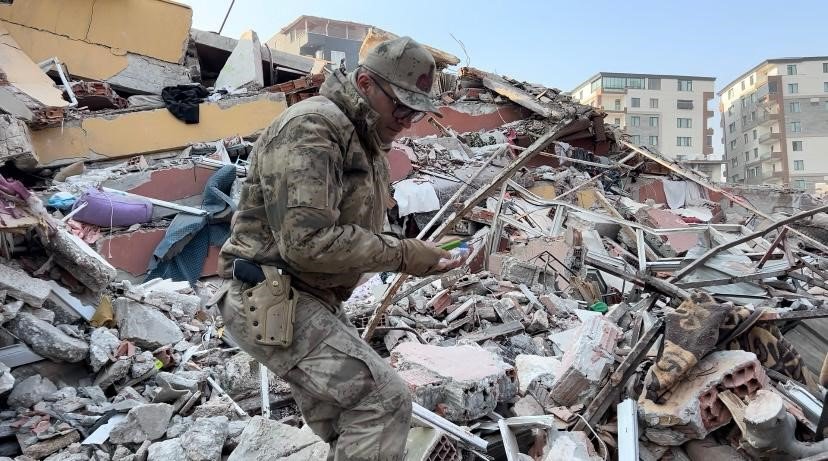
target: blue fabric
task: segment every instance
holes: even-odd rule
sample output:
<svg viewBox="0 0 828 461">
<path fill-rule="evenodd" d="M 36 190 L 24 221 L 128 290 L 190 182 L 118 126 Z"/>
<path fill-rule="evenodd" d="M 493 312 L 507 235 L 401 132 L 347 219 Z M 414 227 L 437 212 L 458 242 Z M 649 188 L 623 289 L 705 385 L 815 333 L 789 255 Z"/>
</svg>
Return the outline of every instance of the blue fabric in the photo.
<svg viewBox="0 0 828 461">
<path fill-rule="evenodd" d="M 226 165 L 213 174 L 205 186 L 201 208 L 207 211 L 208 215 L 196 216 L 181 212 L 173 219 L 162 240 L 157 246 L 149 263 L 147 280 L 155 278 L 167 278 L 177 281 L 187 281 L 193 286 L 200 276 L 211 245 L 221 246 L 230 234 L 229 217 L 236 207 L 229 195 L 236 176 L 236 169 L 234 165 Z"/>
</svg>

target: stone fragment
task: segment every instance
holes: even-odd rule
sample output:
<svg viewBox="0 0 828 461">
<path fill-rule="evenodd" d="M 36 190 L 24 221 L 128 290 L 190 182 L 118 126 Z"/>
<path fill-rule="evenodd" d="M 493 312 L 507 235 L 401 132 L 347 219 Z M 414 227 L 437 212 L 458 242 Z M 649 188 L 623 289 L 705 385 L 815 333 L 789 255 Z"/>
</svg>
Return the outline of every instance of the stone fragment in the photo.
<svg viewBox="0 0 828 461">
<path fill-rule="evenodd" d="M 560 405 L 569 406 L 578 403 L 589 403 L 600 389 L 602 382 L 612 369 L 615 363 L 613 352 L 618 341 L 622 334 L 620 329 L 615 325 L 608 322 L 601 317 L 590 317 L 582 324 L 577 342 L 572 348 L 566 350 L 561 360 L 561 371 L 557 376 L 550 393 L 549 398 Z M 548 404 L 543 399 L 539 399 L 542 405 Z"/>
<path fill-rule="evenodd" d="M 134 379 L 143 376 L 155 368 L 155 358 L 151 351 L 145 351 L 133 357 L 131 375 Z"/>
<path fill-rule="evenodd" d="M 144 299 L 148 304 L 169 306 L 171 314 L 176 318 L 182 321 L 191 321 L 199 309 L 201 304 L 201 298 L 195 295 L 184 294 L 172 291 L 153 291 L 145 295 Z"/>
<path fill-rule="evenodd" d="M 120 339 L 109 331 L 109 329 L 101 327 L 94 330 L 90 336 L 89 361 L 93 371 L 97 372 L 110 361 L 110 358 L 120 343 Z"/>
<path fill-rule="evenodd" d="M 536 310 L 533 314 L 530 324 L 526 327 L 526 331 L 531 334 L 546 331 L 548 330 L 550 325 L 549 320 L 547 313 L 542 310 Z"/>
<path fill-rule="evenodd" d="M 105 389 L 112 385 L 125 379 L 129 374 L 131 367 L 132 359 L 121 359 L 114 362 L 108 366 L 98 374 L 93 384 Z"/>
<path fill-rule="evenodd" d="M 227 461 L 276 461 L 280 460 L 303 461 L 315 461 L 327 458 L 327 444 L 310 431 L 300 429 L 258 416 L 254 416 L 242 433 L 240 442 L 234 451 L 228 457 Z"/>
<path fill-rule="evenodd" d="M 516 416 L 533 416 L 546 414 L 543 408 L 533 396 L 529 395 L 529 396 L 522 397 L 514 404 L 513 411 Z"/>
<path fill-rule="evenodd" d="M 666 393 L 661 404 L 646 399 L 644 392 L 639 399 L 640 412 L 647 427 L 644 432 L 647 438 L 660 445 L 671 446 L 681 445 L 690 439 L 702 439 L 710 432 L 729 423 L 733 417 L 718 397 L 720 391 L 729 390 L 741 398 L 752 396 L 760 389 L 767 387 L 768 378 L 755 354 L 741 350 L 714 351 L 702 359 L 693 369 L 704 370 L 704 373 L 693 373 Z"/>
<path fill-rule="evenodd" d="M 33 375 L 17 383 L 7 400 L 8 406 L 12 408 L 30 408 L 48 396 L 54 393 L 58 389 L 50 380 L 39 375 Z"/>
<path fill-rule="evenodd" d="M 531 383 L 540 376 L 545 375 L 551 375 L 553 379 L 560 373 L 561 361 L 558 357 L 548 357 L 533 355 L 521 354 L 516 357 L 515 362 L 515 366 L 520 395 L 525 395 Z"/>
<path fill-rule="evenodd" d="M 46 281 L 29 276 L 26 272 L 1 264 L 0 265 L 0 290 L 5 290 L 8 296 L 12 297 L 34 307 L 41 307 L 51 292 L 51 287 Z"/>
<path fill-rule="evenodd" d="M 182 435 L 180 439 L 183 446 L 187 447 L 187 451 L 186 456 L 189 461 L 219 461 L 223 447 L 228 434 L 228 425 L 229 421 L 226 416 L 218 416 L 216 417 L 199 419 L 193 423 L 189 430 Z"/>
<path fill-rule="evenodd" d="M 126 447 L 120 444 L 116 449 L 112 456 L 112 461 L 133 461 L 135 455 Z"/>
<path fill-rule="evenodd" d="M 89 350 L 88 344 L 83 340 L 71 337 L 56 327 L 26 312 L 20 312 L 17 317 L 6 325 L 7 329 L 30 346 L 33 351 L 42 356 L 55 361 L 78 362 L 85 359 Z"/>
<path fill-rule="evenodd" d="M 480 418 L 492 411 L 498 402 L 512 399 L 516 392 L 515 369 L 503 361 L 496 355 L 480 347 L 469 345 L 445 347 L 407 342 L 401 344 L 391 352 L 391 363 L 401 377 L 408 385 L 415 400 L 429 410 L 435 410 L 438 404 L 443 404 L 444 416 L 449 420 L 465 422 Z"/>
<path fill-rule="evenodd" d="M 71 430 L 44 440 L 38 441 L 36 443 L 28 445 L 21 443 L 21 447 L 23 454 L 37 460 L 45 458 L 51 454 L 56 452 L 80 440 L 80 435 L 77 430 Z M 18 435 L 18 441 L 20 442 L 22 436 Z"/>
<path fill-rule="evenodd" d="M 0 324 L 4 324 L 9 321 L 15 318 L 20 311 L 24 307 L 24 302 L 17 300 L 0 306 Z"/>
<path fill-rule="evenodd" d="M 146 440 L 156 440 L 164 435 L 173 412 L 173 407 L 165 403 L 160 403 L 156 404 L 146 404 L 131 409 L 127 415 L 127 419 L 117 425 L 112 431 L 110 435 L 110 442 L 115 444 L 136 443 L 140 443 Z"/>
<path fill-rule="evenodd" d="M 228 360 L 224 364 L 224 369 L 220 376 L 219 383 L 228 395 L 232 398 L 234 398 L 255 392 L 259 392 L 261 382 L 259 372 L 260 368 L 258 362 L 249 355 L 241 351 Z M 270 377 L 274 376 L 269 373 Z"/>
<path fill-rule="evenodd" d="M 582 431 L 548 431 L 548 437 L 547 443 L 544 449 L 544 456 L 543 461 L 556 461 L 560 460 L 575 461 L 599 461 L 603 458 L 597 454 L 586 433 Z"/>
<path fill-rule="evenodd" d="M 159 372 L 156 376 L 156 382 L 160 388 L 153 398 L 153 402 L 172 402 L 189 392 L 194 393 L 198 390 L 199 382 L 198 380 L 188 378 L 184 376 L 165 372 Z"/>
<path fill-rule="evenodd" d="M 180 439 L 176 438 L 154 443 L 150 445 L 148 454 L 147 461 L 188 461 L 187 454 L 185 451 Z"/>
<path fill-rule="evenodd" d="M 183 339 L 183 334 L 176 324 L 159 311 L 153 308 L 133 301 L 126 298 L 117 298 L 114 302 L 115 317 L 121 338 L 132 341 L 141 348 L 153 350 L 160 347 L 176 343 Z"/>
<path fill-rule="evenodd" d="M 0 362 L 0 394 L 3 394 L 13 389 L 15 381 L 14 377 L 11 373 L 11 369 L 7 366 L 4 363 Z"/>
<path fill-rule="evenodd" d="M 234 450 L 238 445 L 241 439 L 241 436 L 244 430 L 247 426 L 247 421 L 238 421 L 231 421 L 228 425 L 228 432 L 227 437 L 225 443 L 225 450 Z"/>
</svg>

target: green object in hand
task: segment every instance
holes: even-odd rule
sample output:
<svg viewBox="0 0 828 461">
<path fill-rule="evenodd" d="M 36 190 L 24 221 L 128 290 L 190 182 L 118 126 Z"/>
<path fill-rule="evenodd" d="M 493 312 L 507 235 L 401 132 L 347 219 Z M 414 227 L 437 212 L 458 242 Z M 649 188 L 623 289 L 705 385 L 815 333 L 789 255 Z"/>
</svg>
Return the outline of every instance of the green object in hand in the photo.
<svg viewBox="0 0 828 461">
<path fill-rule="evenodd" d="M 439 245 L 438 247 L 445 250 L 449 251 L 456 248 L 460 247 L 464 242 L 464 240 L 460 239 L 458 240 L 452 241 Z"/>
</svg>

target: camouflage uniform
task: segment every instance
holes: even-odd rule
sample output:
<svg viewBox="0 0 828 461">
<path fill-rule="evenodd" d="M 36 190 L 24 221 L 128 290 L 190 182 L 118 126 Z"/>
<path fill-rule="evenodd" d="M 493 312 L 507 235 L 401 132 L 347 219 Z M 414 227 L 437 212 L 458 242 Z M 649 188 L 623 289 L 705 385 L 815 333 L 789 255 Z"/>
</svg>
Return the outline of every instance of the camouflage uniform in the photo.
<svg viewBox="0 0 828 461">
<path fill-rule="evenodd" d="M 389 191 L 389 172 L 385 154 L 387 150 L 373 128 L 378 116 L 356 90 L 355 75 L 335 71 L 324 83 L 319 95 L 294 105 L 272 123 L 256 143 L 230 238 L 222 248 L 219 271 L 224 278 L 231 278 L 231 261 L 238 257 L 264 264 L 286 267 L 299 294 L 292 345 L 286 349 L 255 344 L 248 329 L 240 294 L 251 286 L 233 280 L 219 305 L 228 329 L 241 348 L 289 383 L 306 421 L 319 436 L 331 444 L 330 460 L 401 460 L 411 417 L 411 399 L 406 386 L 389 365 L 361 339 L 340 308 L 340 302 L 348 298 L 363 272 L 395 271 L 404 266 L 406 241 L 381 234 Z"/>
</svg>

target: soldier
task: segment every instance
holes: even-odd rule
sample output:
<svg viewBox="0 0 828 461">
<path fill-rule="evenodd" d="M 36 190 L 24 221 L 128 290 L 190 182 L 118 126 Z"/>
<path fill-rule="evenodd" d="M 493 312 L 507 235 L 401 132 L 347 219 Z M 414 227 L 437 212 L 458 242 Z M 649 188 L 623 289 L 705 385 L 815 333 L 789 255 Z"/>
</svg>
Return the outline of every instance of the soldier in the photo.
<svg viewBox="0 0 828 461">
<path fill-rule="evenodd" d="M 429 96 L 436 65 L 428 50 L 407 36 L 379 44 L 351 74 L 337 69 L 325 80 L 319 95 L 293 105 L 272 123 L 256 142 L 231 234 L 221 251 L 219 274 L 233 281 L 224 284 L 225 293 L 217 299 L 228 330 L 241 348 L 289 383 L 306 422 L 331 447 L 329 460 L 402 460 L 411 414 L 411 400 L 407 388 L 389 365 L 362 340 L 343 312 L 340 303 L 349 297 L 364 272 L 396 271 L 421 277 L 458 267 L 463 261 L 449 259 L 449 254 L 435 245 L 414 239 L 401 239 L 381 233 L 389 196 L 389 170 L 386 155 L 395 136 L 428 113 L 438 113 Z M 292 339 L 285 335 L 279 344 L 267 342 L 292 327 Z M 276 315 L 260 317 L 268 309 Z"/>
</svg>

